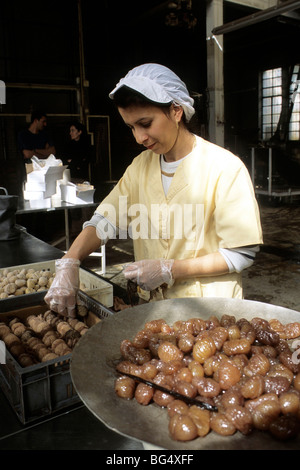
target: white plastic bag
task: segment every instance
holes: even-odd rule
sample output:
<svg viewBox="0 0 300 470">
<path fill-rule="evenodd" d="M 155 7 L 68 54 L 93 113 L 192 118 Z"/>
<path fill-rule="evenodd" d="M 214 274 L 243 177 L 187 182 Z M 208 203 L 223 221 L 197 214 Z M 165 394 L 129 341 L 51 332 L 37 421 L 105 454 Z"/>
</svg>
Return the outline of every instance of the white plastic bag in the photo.
<svg viewBox="0 0 300 470">
<path fill-rule="evenodd" d="M 33 170 L 44 170 L 54 166 L 60 166 L 62 165 L 62 161 L 60 159 L 56 159 L 54 155 L 52 154 L 46 159 L 39 159 L 35 156 L 34 155 L 31 159 L 33 166 Z"/>
</svg>

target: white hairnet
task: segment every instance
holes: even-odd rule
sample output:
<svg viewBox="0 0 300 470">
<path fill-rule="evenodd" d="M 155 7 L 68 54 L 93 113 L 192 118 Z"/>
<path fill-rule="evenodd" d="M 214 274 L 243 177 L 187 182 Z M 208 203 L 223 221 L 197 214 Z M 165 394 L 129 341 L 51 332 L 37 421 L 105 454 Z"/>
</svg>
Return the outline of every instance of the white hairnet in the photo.
<svg viewBox="0 0 300 470">
<path fill-rule="evenodd" d="M 160 104 L 166 104 L 174 102 L 182 106 L 186 117 L 186 120 L 189 121 L 195 112 L 193 107 L 194 101 L 189 94 L 185 84 L 175 73 L 165 66 L 153 63 L 138 66 L 129 71 L 125 77 L 121 79 L 109 95 L 110 98 L 113 99 L 114 93 L 122 87 L 125 86 L 134 90 L 153 102 Z"/>
</svg>

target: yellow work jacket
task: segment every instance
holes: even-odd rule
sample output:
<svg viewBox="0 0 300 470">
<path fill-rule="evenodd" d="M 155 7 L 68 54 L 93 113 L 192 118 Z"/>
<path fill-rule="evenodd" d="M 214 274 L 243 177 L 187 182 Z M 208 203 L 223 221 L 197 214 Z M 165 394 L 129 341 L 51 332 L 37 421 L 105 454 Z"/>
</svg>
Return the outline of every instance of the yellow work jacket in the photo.
<svg viewBox="0 0 300 470">
<path fill-rule="evenodd" d="M 240 159 L 228 151 L 197 136 L 195 148 L 189 156 L 182 160 L 174 175 L 167 196 L 164 192 L 161 179 L 160 156 L 150 151 L 145 151 L 135 158 L 118 183 L 111 192 L 97 208 L 97 212 L 108 218 L 120 230 L 119 237 L 132 236 L 135 260 L 150 259 L 184 259 L 197 257 L 218 251 L 219 248 L 234 248 L 262 244 L 262 233 L 258 207 L 249 173 Z M 172 287 L 162 287 L 153 292 L 140 291 L 139 295 L 146 300 L 158 300 L 179 297 L 242 297 L 241 275 L 235 272 L 223 275 L 176 280 Z"/>
</svg>

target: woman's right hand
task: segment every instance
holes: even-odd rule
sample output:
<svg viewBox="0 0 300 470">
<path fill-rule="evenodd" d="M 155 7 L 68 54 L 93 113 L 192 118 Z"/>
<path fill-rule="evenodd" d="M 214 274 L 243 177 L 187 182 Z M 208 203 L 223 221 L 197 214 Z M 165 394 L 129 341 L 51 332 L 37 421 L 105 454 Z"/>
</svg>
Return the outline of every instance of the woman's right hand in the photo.
<svg viewBox="0 0 300 470">
<path fill-rule="evenodd" d="M 54 280 L 45 297 L 45 302 L 49 305 L 50 309 L 63 316 L 68 316 L 72 318 L 76 316 L 77 295 L 79 288 L 79 270 L 80 262 L 78 259 L 70 258 L 63 258 L 55 261 L 56 271 Z"/>
<path fill-rule="evenodd" d="M 130 264 L 125 268 L 124 273 L 125 278 L 134 282 L 140 286 L 143 290 L 150 291 L 155 289 L 164 284 L 172 285 L 173 281 L 172 274 L 172 268 L 174 260 L 159 259 L 155 259 L 149 260 L 148 259 L 144 260 L 136 261 Z"/>
</svg>

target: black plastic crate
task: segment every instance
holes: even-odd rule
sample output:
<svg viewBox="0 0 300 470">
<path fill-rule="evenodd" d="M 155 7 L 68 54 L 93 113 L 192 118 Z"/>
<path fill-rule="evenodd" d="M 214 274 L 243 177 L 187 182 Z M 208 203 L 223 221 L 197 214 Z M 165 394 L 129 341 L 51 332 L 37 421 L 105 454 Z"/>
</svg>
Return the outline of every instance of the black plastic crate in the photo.
<svg viewBox="0 0 300 470">
<path fill-rule="evenodd" d="M 8 351 L 6 353 L 6 364 L 0 366 L 0 386 L 18 417 L 21 422 L 25 424 L 43 417 L 50 415 L 55 412 L 64 408 L 80 402 L 80 400 L 74 389 L 71 379 L 69 369 L 71 354 L 60 357 L 57 363 L 57 359 L 24 368 L 21 367 Z"/>
<path fill-rule="evenodd" d="M 27 367 L 21 367 L 14 357 L 6 350 L 6 364 L 0 364 L 0 386 L 2 390 L 22 424 L 26 424 L 47 417 L 60 410 L 72 406 L 81 401 L 76 392 L 71 379 L 70 368 L 71 354 Z M 113 314 L 113 311 L 93 300 L 87 305 L 89 312 L 86 322 L 90 327 L 101 319 Z M 17 316 L 24 319 L 30 314 L 37 314 L 46 311 L 49 307 L 43 302 L 38 305 L 8 311 L 0 314 L 0 321 L 6 321 L 9 317 Z"/>
</svg>

